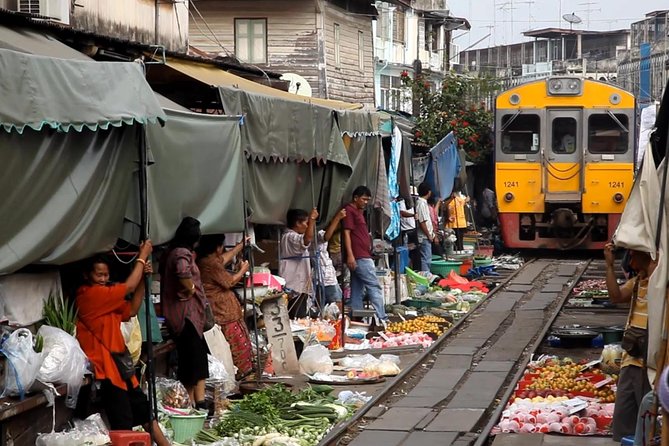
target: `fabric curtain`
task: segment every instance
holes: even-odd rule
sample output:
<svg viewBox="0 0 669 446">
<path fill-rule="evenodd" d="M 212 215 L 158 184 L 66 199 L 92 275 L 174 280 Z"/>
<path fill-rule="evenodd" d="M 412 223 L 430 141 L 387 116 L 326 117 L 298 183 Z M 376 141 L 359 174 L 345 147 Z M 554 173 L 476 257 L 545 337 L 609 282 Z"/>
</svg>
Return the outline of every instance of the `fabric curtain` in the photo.
<svg viewBox="0 0 669 446">
<path fill-rule="evenodd" d="M 391 153 L 388 179 L 389 185 L 390 211 L 390 223 L 385 235 L 392 241 L 400 235 L 400 213 L 399 204 L 396 200 L 399 196 L 400 189 L 398 180 L 399 178 L 398 172 L 402 148 L 402 136 L 401 132 L 397 126 L 393 126 L 393 133 L 391 141 Z"/>
<path fill-rule="evenodd" d="M 72 262 L 111 248 L 121 232 L 125 210 L 134 185 L 132 178 L 139 140 L 139 127 L 124 126 L 105 130 L 63 133 L 50 131 L 37 132 L 29 128 L 21 134 L 0 132 L 0 158 L 4 163 L 4 173 L 0 178 L 0 186 L 4 196 L 0 203 L 0 215 L 6 216 L 0 222 L 0 274 L 11 273 L 26 265 L 34 263 L 61 264 Z"/>
<path fill-rule="evenodd" d="M 241 117 L 206 115 L 167 109 L 166 113 L 168 118 L 164 127 L 157 124 L 146 126 L 147 144 L 153 161 L 148 170 L 149 235 L 156 245 L 170 240 L 183 217 L 192 216 L 200 221 L 203 234 L 221 233 L 242 231 L 244 227 L 244 206 L 242 194 L 242 172 L 243 160 L 239 123 Z M 139 238 L 139 208 L 138 193 L 133 193 L 126 212 L 127 223 L 122 238 L 135 243 Z M 140 190 L 135 177 L 135 191 Z"/>
<path fill-rule="evenodd" d="M 456 140 L 452 131 L 434 146 L 430 151 L 430 158 L 424 181 L 429 184 L 434 195 L 438 198 L 446 199 L 452 193 L 454 182 L 458 176 L 460 171 L 460 160 Z"/>
<path fill-rule="evenodd" d="M 153 92 L 145 79 L 141 66 L 135 63 L 85 61 L 60 59 L 33 55 L 0 49 L 0 71 L 3 75 L 0 85 L 0 125 L 7 131 L 23 132 L 26 127 L 39 130 L 45 127 L 67 132 L 72 128 L 79 132 L 84 128 L 95 130 L 135 123 L 164 122 L 165 116 Z"/>
</svg>

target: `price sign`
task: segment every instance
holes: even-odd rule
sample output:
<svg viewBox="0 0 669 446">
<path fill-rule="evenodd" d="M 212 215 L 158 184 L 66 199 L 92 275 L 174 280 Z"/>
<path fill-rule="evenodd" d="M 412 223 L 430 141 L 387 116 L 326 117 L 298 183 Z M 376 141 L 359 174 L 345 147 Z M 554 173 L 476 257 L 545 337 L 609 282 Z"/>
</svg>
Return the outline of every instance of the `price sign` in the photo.
<svg viewBox="0 0 669 446">
<path fill-rule="evenodd" d="M 264 299 L 261 305 L 261 310 L 263 314 L 269 343 L 271 347 L 271 352 L 274 370 L 277 375 L 286 374 L 295 374 L 299 373 L 299 365 L 292 335 L 286 300 L 283 295 L 277 295 Z"/>
</svg>

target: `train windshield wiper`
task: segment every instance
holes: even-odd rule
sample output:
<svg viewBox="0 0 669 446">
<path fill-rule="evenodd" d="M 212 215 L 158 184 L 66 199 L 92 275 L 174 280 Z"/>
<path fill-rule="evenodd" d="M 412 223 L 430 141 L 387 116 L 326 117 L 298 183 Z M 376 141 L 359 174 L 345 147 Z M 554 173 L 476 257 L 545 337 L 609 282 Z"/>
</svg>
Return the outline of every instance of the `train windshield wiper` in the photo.
<svg viewBox="0 0 669 446">
<path fill-rule="evenodd" d="M 615 114 L 610 111 L 612 110 L 606 110 L 609 115 L 614 121 L 625 133 L 629 133 L 629 131 L 616 116 Z"/>
<path fill-rule="evenodd" d="M 503 132 L 512 124 L 517 117 L 521 114 L 522 110 L 518 110 L 515 114 L 511 116 L 511 117 L 502 127 L 500 131 Z"/>
</svg>

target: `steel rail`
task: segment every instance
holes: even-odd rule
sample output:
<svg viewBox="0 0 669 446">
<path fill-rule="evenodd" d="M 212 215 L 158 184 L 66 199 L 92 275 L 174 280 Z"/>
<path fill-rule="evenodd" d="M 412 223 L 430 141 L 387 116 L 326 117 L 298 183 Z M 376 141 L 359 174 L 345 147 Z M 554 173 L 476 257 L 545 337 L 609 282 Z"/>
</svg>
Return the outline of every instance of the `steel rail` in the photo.
<svg viewBox="0 0 669 446">
<path fill-rule="evenodd" d="M 482 306 L 486 304 L 490 298 L 504 287 L 529 264 L 533 263 L 537 259 L 530 259 L 520 268 L 512 273 L 489 292 L 485 299 L 480 301 L 465 315 L 453 324 L 454 325 L 421 354 L 416 359 L 411 365 L 403 370 L 384 388 L 367 403 L 357 411 L 352 418 L 336 426 L 319 442 L 317 446 L 333 446 L 337 444 L 336 442 L 373 407 L 383 400 L 388 397 L 391 392 L 403 382 L 403 380 L 414 372 L 427 360 L 429 356 L 439 349 L 446 340 L 456 330 L 472 315 Z"/>
<path fill-rule="evenodd" d="M 497 407 L 490 416 L 488 422 L 481 431 L 473 446 L 482 446 L 488 440 L 490 433 L 496 424 L 506 406 L 506 404 L 515 390 L 517 384 L 524 374 L 526 368 L 532 358 L 532 354 L 528 354 L 522 362 L 510 382 Z M 574 276 L 574 280 L 565 293 L 560 302 L 557 310 L 553 314 L 539 333 L 539 335 L 531 347 L 531 351 L 534 352 L 539 348 L 544 338 L 557 318 L 570 295 L 572 290 L 589 267 L 593 259 L 589 259 L 581 272 Z"/>
</svg>

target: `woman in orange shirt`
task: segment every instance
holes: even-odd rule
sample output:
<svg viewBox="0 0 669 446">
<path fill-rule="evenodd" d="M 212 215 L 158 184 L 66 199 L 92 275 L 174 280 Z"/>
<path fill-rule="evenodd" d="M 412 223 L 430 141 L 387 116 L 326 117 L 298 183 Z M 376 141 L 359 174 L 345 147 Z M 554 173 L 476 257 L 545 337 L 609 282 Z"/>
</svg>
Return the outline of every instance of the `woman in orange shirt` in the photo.
<svg viewBox="0 0 669 446">
<path fill-rule="evenodd" d="M 78 289 L 76 299 L 78 311 L 77 336 L 82 349 L 92 363 L 96 380 L 101 381 L 101 400 L 112 430 L 130 430 L 136 426 L 141 425 L 148 431 L 151 427 L 154 434 L 154 440 L 159 446 L 170 445 L 155 420 L 149 426 L 150 410 L 147 398 L 141 390 L 135 375 L 127 380 L 123 379 L 112 357 L 112 351 L 116 353 L 125 351 L 126 347 L 120 327 L 120 323 L 136 315 L 141 305 L 145 293 L 144 274 L 152 273 L 151 264 L 146 262 L 152 250 L 152 244 L 148 240 L 140 246 L 139 252 L 131 273 L 125 283 L 109 284 L 109 266 L 102 257 L 97 257 L 92 260 L 84 274 L 86 283 Z M 131 299 L 125 299 L 131 293 Z"/>
</svg>

